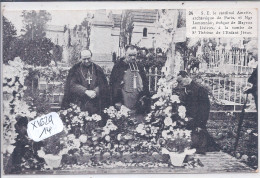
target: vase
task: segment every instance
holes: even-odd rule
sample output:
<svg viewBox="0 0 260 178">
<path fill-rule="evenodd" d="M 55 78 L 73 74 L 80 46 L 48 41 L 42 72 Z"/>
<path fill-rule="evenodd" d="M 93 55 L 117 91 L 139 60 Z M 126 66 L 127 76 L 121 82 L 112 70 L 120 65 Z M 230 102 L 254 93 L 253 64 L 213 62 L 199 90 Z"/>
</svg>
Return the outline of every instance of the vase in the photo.
<svg viewBox="0 0 260 178">
<path fill-rule="evenodd" d="M 191 155 L 195 153 L 196 151 L 196 149 L 185 149 L 184 152 L 178 153 L 180 152 L 173 152 L 169 151 L 165 148 L 162 148 L 162 153 L 164 154 L 168 154 L 170 157 L 171 164 L 174 166 L 182 166 L 184 160 L 187 155 Z"/>
<path fill-rule="evenodd" d="M 184 160 L 187 154 L 185 152 L 181 153 L 175 152 L 169 152 L 170 160 L 172 165 L 175 166 L 182 166 Z"/>
<path fill-rule="evenodd" d="M 62 156 L 49 154 L 46 154 L 44 157 L 46 163 L 48 168 L 52 169 L 54 168 L 58 168 L 60 166 L 61 162 Z"/>
</svg>

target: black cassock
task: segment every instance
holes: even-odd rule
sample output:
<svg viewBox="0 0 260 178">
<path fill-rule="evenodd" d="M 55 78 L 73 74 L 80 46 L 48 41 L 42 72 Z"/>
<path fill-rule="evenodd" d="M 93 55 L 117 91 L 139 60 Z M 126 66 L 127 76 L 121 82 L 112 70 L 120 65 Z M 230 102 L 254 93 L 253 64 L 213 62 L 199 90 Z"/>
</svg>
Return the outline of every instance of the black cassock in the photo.
<svg viewBox="0 0 260 178">
<path fill-rule="evenodd" d="M 208 92 L 204 87 L 193 81 L 183 89 L 182 100 L 183 101 L 187 111 L 186 110 L 186 115 L 189 117 L 194 118 L 189 122 L 188 127 L 188 129 L 192 130 L 192 139 L 193 145 L 197 150 L 197 152 L 201 152 L 201 153 L 209 151 L 218 151 L 219 147 L 207 131 L 206 126 L 209 117 L 210 109 L 210 101 L 208 96 Z M 199 127 L 201 129 L 198 133 L 195 129 Z"/>
<path fill-rule="evenodd" d="M 62 109 L 66 109 L 70 107 L 70 103 L 76 104 L 80 107 L 82 111 L 87 111 L 91 114 L 98 113 L 96 114 L 101 114 L 101 112 L 104 108 L 109 106 L 109 98 L 110 100 L 109 92 L 109 88 L 107 80 L 102 68 L 97 65 L 93 63 L 86 65 L 81 62 L 74 65 L 70 70 L 67 79 L 64 91 L 64 95 L 62 103 Z M 84 93 L 87 90 L 95 90 L 97 95 L 96 97 L 92 99 Z"/>
<path fill-rule="evenodd" d="M 123 61 L 123 59 L 122 59 L 117 63 L 115 64 L 112 70 L 110 78 L 111 92 L 112 100 L 112 104 L 120 103 L 124 104 L 124 99 L 126 99 L 126 93 L 125 86 L 126 82 L 123 80 L 127 79 L 125 77 L 125 75 L 130 73 L 128 72 L 133 69 L 138 71 L 138 77 L 140 78 L 142 87 L 142 91 L 138 92 L 136 99 L 136 103 L 134 107 L 136 109 L 137 113 L 140 113 L 149 111 L 150 107 L 150 95 L 148 85 L 148 81 L 144 70 L 142 66 L 138 63 L 128 64 Z M 130 83 L 132 82 L 128 82 L 126 83 Z M 137 84 L 138 86 L 138 81 Z"/>
</svg>

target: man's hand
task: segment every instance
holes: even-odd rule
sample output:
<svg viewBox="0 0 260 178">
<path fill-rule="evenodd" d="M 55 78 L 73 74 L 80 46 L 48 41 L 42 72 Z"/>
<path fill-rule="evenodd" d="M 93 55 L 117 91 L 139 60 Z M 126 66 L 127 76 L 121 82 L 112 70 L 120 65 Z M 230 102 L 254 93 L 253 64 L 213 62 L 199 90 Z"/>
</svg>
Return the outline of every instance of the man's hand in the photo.
<svg viewBox="0 0 260 178">
<path fill-rule="evenodd" d="M 87 95 L 92 99 L 96 97 L 96 92 L 93 90 L 86 90 L 85 93 Z"/>
<path fill-rule="evenodd" d="M 245 87 L 243 92 L 247 94 L 251 93 L 252 91 L 252 86 L 247 86 Z"/>
<path fill-rule="evenodd" d="M 120 109 L 122 105 L 122 103 L 116 103 L 115 106 L 115 108 L 120 110 Z"/>
<path fill-rule="evenodd" d="M 202 129 L 199 127 L 198 127 L 194 130 L 199 133 Z"/>
</svg>

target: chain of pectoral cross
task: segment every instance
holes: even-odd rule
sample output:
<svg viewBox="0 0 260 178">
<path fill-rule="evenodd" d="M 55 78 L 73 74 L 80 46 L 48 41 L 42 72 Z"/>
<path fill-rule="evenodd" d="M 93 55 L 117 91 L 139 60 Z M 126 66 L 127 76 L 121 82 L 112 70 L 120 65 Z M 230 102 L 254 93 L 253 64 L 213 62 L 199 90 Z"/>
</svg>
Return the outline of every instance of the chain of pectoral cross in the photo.
<svg viewBox="0 0 260 178">
<path fill-rule="evenodd" d="M 139 72 L 138 66 L 137 66 L 136 62 L 134 63 L 129 63 L 130 71 L 133 72 L 134 72 L 133 84 L 133 88 L 136 89 L 137 87 L 137 77 L 136 72 Z"/>
<path fill-rule="evenodd" d="M 81 68 L 81 72 L 84 79 L 85 80 L 89 81 L 88 82 L 89 86 L 91 84 L 93 72 L 93 63 L 91 64 L 92 70 L 90 75 L 89 69 L 88 71 L 86 77 L 87 75 L 87 80 L 86 78 L 82 70 L 82 66 L 79 68 Z"/>
</svg>

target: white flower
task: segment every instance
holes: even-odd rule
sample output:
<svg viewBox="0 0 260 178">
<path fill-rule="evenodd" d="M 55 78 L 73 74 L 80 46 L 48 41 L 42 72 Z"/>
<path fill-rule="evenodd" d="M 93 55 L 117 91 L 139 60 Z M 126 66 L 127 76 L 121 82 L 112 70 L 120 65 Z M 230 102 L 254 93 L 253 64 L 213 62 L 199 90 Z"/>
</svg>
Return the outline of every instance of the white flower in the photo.
<svg viewBox="0 0 260 178">
<path fill-rule="evenodd" d="M 55 62 L 53 61 L 51 61 L 49 65 L 51 66 L 55 66 Z"/>
<path fill-rule="evenodd" d="M 151 134 L 156 134 L 158 132 L 158 128 L 153 126 L 151 128 Z"/>
<path fill-rule="evenodd" d="M 155 94 L 150 98 L 155 99 L 156 99 L 160 97 L 159 93 L 158 92 L 157 94 Z"/>
<path fill-rule="evenodd" d="M 117 136 L 117 140 L 120 141 L 121 139 L 121 134 L 118 134 Z"/>
<path fill-rule="evenodd" d="M 65 109 L 62 113 L 65 115 L 67 115 L 68 111 L 66 110 Z"/>
<path fill-rule="evenodd" d="M 145 135 L 146 134 L 145 127 L 143 124 L 139 124 L 137 128 L 136 127 L 136 132 L 142 134 L 140 135 Z"/>
<path fill-rule="evenodd" d="M 161 98 L 156 102 L 153 104 L 156 106 L 161 106 L 166 102 Z"/>
<path fill-rule="evenodd" d="M 113 124 L 112 120 L 110 119 L 108 120 L 107 121 L 107 122 L 105 126 L 104 125 L 102 134 L 103 138 L 105 135 L 109 135 L 110 132 L 116 130 L 117 130 L 117 126 Z"/>
<path fill-rule="evenodd" d="M 80 142 L 82 143 L 86 143 L 87 141 L 87 136 L 85 135 L 81 135 L 79 138 Z"/>
<path fill-rule="evenodd" d="M 94 114 L 93 116 L 92 114 L 92 119 L 97 122 L 98 121 L 102 120 L 101 116 L 96 114 Z"/>
<path fill-rule="evenodd" d="M 108 143 L 110 141 L 110 137 L 111 136 L 107 135 L 106 134 L 105 139 Z"/>
<path fill-rule="evenodd" d="M 164 120 L 164 124 L 167 126 L 173 125 L 172 124 L 172 119 L 170 117 L 166 117 Z"/>
<path fill-rule="evenodd" d="M 7 152 L 10 154 L 12 154 L 15 147 L 16 146 L 10 145 L 7 147 Z"/>
<path fill-rule="evenodd" d="M 250 129 L 248 129 L 247 132 L 249 134 L 253 131 Z"/>
<path fill-rule="evenodd" d="M 179 116 L 183 119 L 185 119 L 186 115 L 186 108 L 185 107 L 181 105 L 181 106 L 178 107 L 178 112 Z"/>
<path fill-rule="evenodd" d="M 79 148 L 80 146 L 80 140 L 78 139 L 74 139 L 72 144 L 70 146 L 73 148 Z"/>
<path fill-rule="evenodd" d="M 71 134 L 68 135 L 68 140 L 74 140 L 75 139 L 75 135 Z"/>
<path fill-rule="evenodd" d="M 162 137 L 165 139 L 169 138 L 168 137 L 168 131 L 167 130 L 163 130 L 162 133 Z"/>
<path fill-rule="evenodd" d="M 179 96 L 175 95 L 172 95 L 170 98 L 170 99 L 172 103 L 177 102 L 175 103 L 180 103 L 180 101 Z"/>
<path fill-rule="evenodd" d="M 176 122 L 173 122 L 172 125 L 174 128 L 176 126 Z"/>
<path fill-rule="evenodd" d="M 163 88 L 163 92 L 167 94 L 171 94 L 172 92 L 172 88 L 169 86 L 165 86 L 167 87 Z"/>
</svg>

